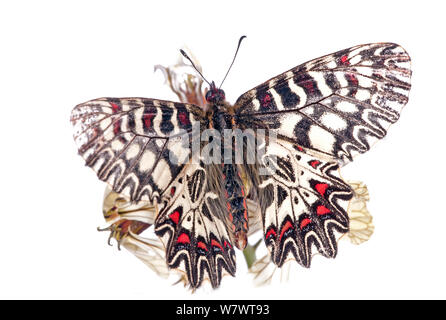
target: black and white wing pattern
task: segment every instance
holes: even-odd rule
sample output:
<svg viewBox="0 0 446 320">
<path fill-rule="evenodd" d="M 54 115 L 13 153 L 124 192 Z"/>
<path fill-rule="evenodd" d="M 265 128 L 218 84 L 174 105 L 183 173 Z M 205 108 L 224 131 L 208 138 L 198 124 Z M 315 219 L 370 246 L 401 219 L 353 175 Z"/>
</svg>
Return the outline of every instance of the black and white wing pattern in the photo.
<svg viewBox="0 0 446 320">
<path fill-rule="evenodd" d="M 219 286 L 222 277 L 226 274 L 235 275 L 236 266 L 235 261 L 235 254 L 228 229 L 229 224 L 225 216 L 219 195 L 211 191 L 205 168 L 201 165 L 189 163 L 169 188 L 169 196 L 164 197 L 167 202 L 155 221 L 155 232 L 162 240 L 166 248 L 166 260 L 169 268 L 176 269 L 184 273 L 192 289 L 198 288 L 205 280 L 209 281 L 214 288 Z"/>
<path fill-rule="evenodd" d="M 127 197 L 131 200 L 147 200 L 152 201 L 155 197 L 159 199 L 167 187 L 176 177 L 184 166 L 185 160 L 189 155 L 189 149 L 178 140 L 182 132 L 190 133 L 194 123 L 199 122 L 201 109 L 195 105 L 143 98 L 102 98 L 93 100 L 78 105 L 72 110 L 71 119 L 75 129 L 74 137 L 80 154 L 85 160 L 87 165 L 95 171 L 100 179 L 108 183 L 114 191 Z"/>
<path fill-rule="evenodd" d="M 327 161 L 315 156 L 303 148 L 283 140 L 279 140 L 268 145 L 263 160 L 271 172 L 261 177 L 262 182 L 259 187 L 259 199 L 263 225 L 264 239 L 270 253 L 273 262 L 280 267 L 287 260 L 294 259 L 300 264 L 306 267 L 310 267 L 313 245 L 324 257 L 335 258 L 337 251 L 337 233 L 342 234 L 349 230 L 349 220 L 346 210 L 353 193 L 349 185 L 344 182 L 339 178 L 338 172 L 339 164 L 335 161 Z"/>
<path fill-rule="evenodd" d="M 282 74 L 243 94 L 236 102 L 237 117 L 242 126 L 253 129 L 260 128 L 272 130 L 279 138 L 266 146 L 265 166 L 273 164 L 270 174 L 260 177 L 261 182 L 258 188 L 265 242 L 276 265 L 281 266 L 287 259 L 294 259 L 306 268 L 310 265 L 313 247 L 325 257 L 334 257 L 337 252 L 337 233 L 343 234 L 349 230 L 349 220 L 346 211 L 353 194 L 351 187 L 340 179 L 337 172 L 338 167 L 352 161 L 354 155 L 366 152 L 375 141 L 384 137 L 389 126 L 398 120 L 402 107 L 407 103 L 410 86 L 410 58 L 403 48 L 393 43 L 376 43 L 357 46 L 307 62 Z"/>
<path fill-rule="evenodd" d="M 357 46 L 307 62 L 282 74 L 243 94 L 233 107 L 220 99 L 225 94 L 212 83 L 208 103 L 204 108 L 191 104 L 143 98 L 100 98 L 83 103 L 72 109 L 71 120 L 75 128 L 74 137 L 80 154 L 101 180 L 107 182 L 115 192 L 130 202 L 147 201 L 158 209 L 153 228 L 165 246 L 167 267 L 181 272 L 193 290 L 208 280 L 213 287 L 218 287 L 224 274 L 235 275 L 235 261 L 232 205 L 249 213 L 251 232 L 263 227 L 264 239 L 274 263 L 281 267 L 288 259 L 294 259 L 303 266 L 309 267 L 313 253 L 318 252 L 326 257 L 336 257 L 338 235 L 349 231 L 348 205 L 353 196 L 353 189 L 339 178 L 338 168 L 352 160 L 356 154 L 366 152 L 374 142 L 384 137 L 389 126 L 398 120 L 402 107 L 407 103 L 411 77 L 410 58 L 403 48 L 393 43 L 378 43 Z M 195 125 L 200 129 L 267 129 L 276 135 L 278 139 L 268 139 L 262 146 L 265 151 L 258 164 L 251 166 L 246 163 L 232 167 L 234 174 L 225 174 L 224 167 L 205 164 L 190 159 L 191 153 L 190 142 L 200 137 L 193 135 Z M 244 188 L 233 181 L 247 180 L 252 190 L 247 206 Z M 229 204 L 224 193 L 236 195 Z M 265 170 L 270 174 L 262 175 L 258 170 Z M 243 180 L 241 174 L 249 175 Z"/>
<path fill-rule="evenodd" d="M 300 146 L 321 152 L 343 163 L 349 162 L 355 154 L 366 152 L 375 141 L 384 137 L 389 126 L 398 120 L 402 107 L 407 103 L 411 77 L 410 57 L 401 46 L 391 43 L 376 43 L 353 47 L 307 62 L 284 73 L 243 94 L 236 102 L 239 119 L 252 128 L 264 127 L 276 130 L 278 137 L 292 142 Z"/>
</svg>

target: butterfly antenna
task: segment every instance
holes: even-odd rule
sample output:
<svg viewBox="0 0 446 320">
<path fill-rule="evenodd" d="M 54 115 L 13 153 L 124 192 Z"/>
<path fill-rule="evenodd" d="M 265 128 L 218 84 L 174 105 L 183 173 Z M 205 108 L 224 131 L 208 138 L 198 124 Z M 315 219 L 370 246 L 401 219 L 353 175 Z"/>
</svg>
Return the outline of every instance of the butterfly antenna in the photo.
<svg viewBox="0 0 446 320">
<path fill-rule="evenodd" d="M 230 71 L 235 60 L 239 49 L 242 41 L 242 40 L 247 37 L 246 36 L 242 36 L 239 40 L 237 48 L 232 62 L 226 74 L 219 87 L 219 89 L 220 89 L 226 78 L 229 73 L 229 71 Z"/>
<path fill-rule="evenodd" d="M 181 54 L 191 63 L 194 69 L 198 72 L 205 82 L 207 82 L 210 87 L 211 85 L 202 74 L 198 69 L 193 62 L 189 57 L 184 50 L 180 49 Z"/>
</svg>

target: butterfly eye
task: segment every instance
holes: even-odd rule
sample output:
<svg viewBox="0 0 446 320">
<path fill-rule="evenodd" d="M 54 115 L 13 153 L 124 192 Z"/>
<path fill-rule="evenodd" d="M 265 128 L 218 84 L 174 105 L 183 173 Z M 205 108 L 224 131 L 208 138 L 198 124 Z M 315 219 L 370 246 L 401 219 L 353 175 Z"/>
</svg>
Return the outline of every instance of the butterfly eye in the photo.
<svg viewBox="0 0 446 320">
<path fill-rule="evenodd" d="M 207 102 L 217 102 L 225 100 L 225 94 L 223 90 L 214 88 L 213 90 L 212 88 L 207 92 L 205 97 Z"/>
<path fill-rule="evenodd" d="M 210 89 L 206 94 L 206 95 L 205 97 L 207 102 L 211 102 L 213 95 L 212 91 Z"/>
</svg>

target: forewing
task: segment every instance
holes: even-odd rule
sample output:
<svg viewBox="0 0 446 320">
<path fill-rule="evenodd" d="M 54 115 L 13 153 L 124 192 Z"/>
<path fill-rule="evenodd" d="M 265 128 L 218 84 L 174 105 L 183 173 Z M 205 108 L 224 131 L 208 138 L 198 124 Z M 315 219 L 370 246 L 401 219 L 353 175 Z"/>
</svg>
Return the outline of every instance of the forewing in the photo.
<svg viewBox="0 0 446 320">
<path fill-rule="evenodd" d="M 198 288 L 204 280 L 209 280 L 213 288 L 219 286 L 222 277 L 226 274 L 235 275 L 235 253 L 231 242 L 223 209 L 218 195 L 211 190 L 205 168 L 198 164 L 189 164 L 171 185 L 164 209 L 160 213 L 155 222 L 155 232 L 162 240 L 166 248 L 166 258 L 168 266 L 185 274 L 189 283 L 192 288 Z"/>
<path fill-rule="evenodd" d="M 352 160 L 354 154 L 366 152 L 375 141 L 384 137 L 389 126 L 398 120 L 402 107 L 407 103 L 410 86 L 410 57 L 401 46 L 391 43 L 376 43 L 353 47 L 307 62 L 284 73 L 243 94 L 237 101 L 236 105 L 239 121 L 252 128 L 267 128 L 276 130 L 279 137 L 301 146 L 322 152 L 345 163 Z"/>
<path fill-rule="evenodd" d="M 262 181 L 259 187 L 259 199 L 263 223 L 264 239 L 271 255 L 272 261 L 279 266 L 289 259 L 294 259 L 303 266 L 310 267 L 313 246 L 323 256 L 332 258 L 336 256 L 337 250 L 337 233 L 342 234 L 347 232 L 349 228 L 349 220 L 346 210 L 353 193 L 350 187 L 338 177 L 338 163 L 334 161 L 324 161 L 303 149 L 283 140 L 279 140 L 268 145 L 262 161 L 270 174 L 261 176 Z"/>
<path fill-rule="evenodd" d="M 201 112 L 199 107 L 189 104 L 142 98 L 102 98 L 93 100 L 77 105 L 72 111 L 71 120 L 75 130 L 74 137 L 80 154 L 85 160 L 87 165 L 95 171 L 100 179 L 110 184 L 115 192 L 128 197 L 131 200 L 151 200 L 155 197 L 159 197 L 184 167 L 185 160 L 188 155 L 189 149 L 182 144 L 182 138 L 191 132 L 193 124 L 199 122 Z"/>
</svg>

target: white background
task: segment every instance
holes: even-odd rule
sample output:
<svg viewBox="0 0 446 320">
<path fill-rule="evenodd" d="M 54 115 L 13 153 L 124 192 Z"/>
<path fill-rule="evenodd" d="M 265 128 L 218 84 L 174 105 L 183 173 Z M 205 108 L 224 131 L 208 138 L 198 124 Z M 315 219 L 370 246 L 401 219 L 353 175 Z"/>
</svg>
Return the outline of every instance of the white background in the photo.
<svg viewBox="0 0 446 320">
<path fill-rule="evenodd" d="M 78 1 L 3 1 L 0 5 L 0 86 L 1 133 L 0 214 L 0 298 L 153 298 L 162 299 L 229 298 L 240 299 L 375 298 L 446 298 L 446 266 L 444 142 L 445 104 L 445 11 L 439 1 L 304 1 L 177 1 Z M 233 102 L 242 93 L 267 79 L 309 59 L 362 43 L 388 41 L 400 43 L 412 56 L 413 78 L 410 99 L 398 123 L 391 127 L 387 138 L 343 170 L 343 177 L 363 181 L 368 185 L 371 197 L 368 207 L 374 217 L 375 233 L 370 241 L 356 247 L 345 241 L 340 243 L 338 257 L 332 261 L 316 256 L 309 271 L 297 266 L 292 281 L 259 288 L 252 286 L 242 257 L 238 256 L 238 270 L 236 279 L 225 278 L 220 289 L 199 291 L 193 295 L 179 286 L 172 286 L 173 279 L 162 280 L 129 253 L 106 245 L 107 234 L 97 232 L 95 227 L 104 225 L 101 208 L 104 185 L 77 155 L 69 119 L 70 111 L 76 104 L 102 96 L 138 96 L 168 99 L 176 98 L 163 83 L 161 74 L 153 73 L 154 64 L 170 65 L 176 61 L 179 47 L 187 45 L 198 58 L 207 77 L 219 83 L 231 61 L 237 40 L 242 35 L 247 35 L 233 69 L 224 86 L 228 100 Z"/>
</svg>

